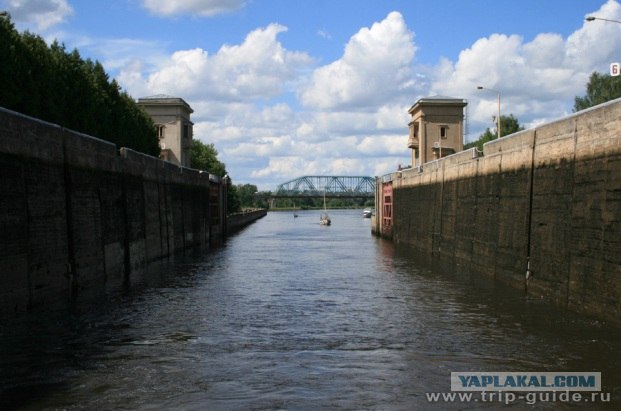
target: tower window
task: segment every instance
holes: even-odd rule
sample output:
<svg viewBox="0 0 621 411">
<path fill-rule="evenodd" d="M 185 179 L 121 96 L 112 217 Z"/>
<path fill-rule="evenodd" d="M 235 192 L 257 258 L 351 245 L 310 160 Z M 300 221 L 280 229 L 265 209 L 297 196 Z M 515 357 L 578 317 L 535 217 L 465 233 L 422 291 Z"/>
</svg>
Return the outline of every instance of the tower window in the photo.
<svg viewBox="0 0 621 411">
<path fill-rule="evenodd" d="M 447 139 L 447 137 L 448 133 L 447 132 L 448 126 L 440 126 L 440 137 L 443 139 Z"/>
<path fill-rule="evenodd" d="M 159 123 L 156 127 L 157 135 L 159 139 L 163 139 L 165 135 L 164 136 L 164 132 L 165 126 L 163 125 L 159 125 Z"/>
</svg>

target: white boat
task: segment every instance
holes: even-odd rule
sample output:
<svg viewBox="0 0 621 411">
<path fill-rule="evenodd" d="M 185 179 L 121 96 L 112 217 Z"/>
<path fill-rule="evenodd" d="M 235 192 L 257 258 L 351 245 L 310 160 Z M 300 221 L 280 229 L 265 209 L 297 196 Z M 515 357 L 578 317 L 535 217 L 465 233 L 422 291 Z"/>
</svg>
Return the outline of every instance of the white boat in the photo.
<svg viewBox="0 0 621 411">
<path fill-rule="evenodd" d="M 331 220 L 328 214 L 324 212 L 324 213 L 321 214 L 320 219 L 320 225 L 327 225 L 327 226 L 331 225 Z"/>
<path fill-rule="evenodd" d="M 371 218 L 372 214 L 372 210 L 368 208 L 367 208 L 363 210 L 363 217 L 366 218 Z"/>
<path fill-rule="evenodd" d="M 325 189 L 324 192 L 324 211 L 321 213 L 320 218 L 320 225 L 327 225 L 327 226 L 331 225 L 331 220 L 327 212 L 326 206 L 325 193 Z"/>
</svg>

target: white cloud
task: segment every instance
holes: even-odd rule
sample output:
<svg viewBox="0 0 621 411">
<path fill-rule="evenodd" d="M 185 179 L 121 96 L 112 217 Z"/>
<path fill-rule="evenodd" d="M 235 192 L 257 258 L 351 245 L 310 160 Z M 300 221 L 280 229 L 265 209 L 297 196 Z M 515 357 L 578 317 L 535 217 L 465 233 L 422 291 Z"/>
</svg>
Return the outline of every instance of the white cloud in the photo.
<svg viewBox="0 0 621 411">
<path fill-rule="evenodd" d="M 19 23 L 34 23 L 38 30 L 45 30 L 66 20 L 65 19 L 73 14 L 73 10 L 66 0 L 6 0 L 7 9 L 10 13 L 13 20 Z"/>
<path fill-rule="evenodd" d="M 370 175 L 375 176 L 381 176 L 393 172 L 399 168 L 399 166 L 405 167 L 410 165 L 410 156 L 400 161 L 398 158 L 390 157 L 380 157 L 375 160 L 373 164 L 373 168 Z"/>
<path fill-rule="evenodd" d="M 126 87 L 134 87 L 142 83 L 142 73 L 162 61 L 169 57 L 162 52 L 163 45 L 156 41 L 126 38 L 99 38 L 79 37 L 69 38 L 65 37 L 73 46 L 82 51 L 86 50 L 91 54 L 98 56 L 97 59 L 101 62 L 108 72 L 119 72 L 115 77 Z M 142 96 L 146 89 L 143 87 L 140 93 L 136 94 Z"/>
<path fill-rule="evenodd" d="M 294 154 L 294 149 L 295 143 L 290 136 L 275 136 L 273 137 L 264 137 L 248 142 L 243 142 L 236 146 L 227 150 L 227 154 L 231 156 L 254 157 L 288 156 L 286 155 Z"/>
<path fill-rule="evenodd" d="M 616 61 L 619 57 L 619 38 L 621 38 L 621 25 L 616 23 L 612 23 L 601 21 L 585 22 L 582 27 L 568 37 L 565 48 L 567 59 L 565 63 L 578 70 L 584 70 L 591 71 L 595 63 L 600 71 L 607 71 L 609 61 Z M 616 20 L 621 20 L 621 6 L 616 0 L 610 0 L 598 10 L 593 12 L 592 15 L 604 18 Z"/>
<path fill-rule="evenodd" d="M 328 174 L 335 175 L 358 175 L 363 174 L 366 168 L 363 163 L 363 159 L 355 158 L 340 157 L 331 159 L 329 163 L 327 168 Z"/>
<path fill-rule="evenodd" d="M 321 29 L 317 31 L 317 34 L 321 37 L 329 40 L 332 38 L 329 32 L 328 33 L 325 29 Z"/>
<path fill-rule="evenodd" d="M 201 117 L 212 117 L 208 120 L 195 121 L 194 128 L 194 137 L 207 142 L 212 142 L 226 147 L 229 154 L 236 155 L 248 152 L 254 147 L 255 153 L 258 146 L 265 146 L 265 142 L 277 136 L 289 138 L 295 135 L 295 129 L 298 125 L 295 121 L 296 115 L 288 105 L 281 103 L 266 107 L 261 110 L 252 105 L 234 104 L 211 104 L 205 102 L 196 104 L 192 103 L 195 112 L 201 112 Z"/>
<path fill-rule="evenodd" d="M 408 93 L 412 73 L 411 66 L 416 48 L 413 42 L 413 33 L 408 30 L 401 14 L 397 12 L 391 12 L 383 21 L 373 24 L 371 28 L 363 28 L 351 38 L 346 47 L 342 58 L 328 65 L 321 67 L 314 72 L 310 84 L 300 92 L 300 100 L 307 107 L 321 109 L 375 107 L 379 102 L 398 97 Z"/>
<path fill-rule="evenodd" d="M 273 178 L 280 182 L 284 182 L 285 180 L 305 175 L 357 175 L 364 174 L 366 168 L 362 160 L 355 158 L 349 158 L 345 157 L 337 158 L 320 158 L 310 159 L 300 156 L 288 156 L 286 157 L 276 157 L 270 158 L 269 163 L 265 168 L 254 171 L 250 176 L 254 178 L 268 177 Z"/>
<path fill-rule="evenodd" d="M 390 155 L 391 156 L 403 156 L 406 151 L 408 135 L 404 133 L 405 134 L 385 135 L 369 137 L 364 137 L 357 146 L 358 153 L 364 154 L 370 157 L 378 157 Z"/>
<path fill-rule="evenodd" d="M 287 157 L 278 157 L 270 158 L 268 166 L 262 169 L 253 171 L 250 176 L 254 178 L 270 177 L 272 179 L 287 178 L 291 178 L 292 174 L 291 171 L 295 170 L 299 171 L 295 175 L 301 176 L 304 175 L 318 175 L 319 169 L 313 161 L 309 161 L 297 156 L 289 156 Z"/>
<path fill-rule="evenodd" d="M 478 84 L 501 92 L 501 115 L 514 114 L 522 125 L 530 126 L 568 115 L 575 96 L 584 94 L 588 78 L 593 71 L 607 72 L 609 63 L 621 54 L 621 25 L 592 22 L 586 22 L 567 38 L 553 33 L 541 33 L 528 43 L 518 35 L 495 34 L 479 39 L 469 48 L 461 52 L 455 63 L 443 59 L 429 74 L 432 78 L 430 93 L 469 99 L 469 119 L 471 132 L 476 130 L 470 139 L 477 138 L 484 127 L 492 127 L 491 118 L 497 113 L 496 93 L 476 90 Z M 621 6 L 615 0 L 610 0 L 592 15 L 617 20 L 621 19 Z"/>
<path fill-rule="evenodd" d="M 378 131 L 395 130 L 403 130 L 404 126 L 410 121 L 408 111 L 408 110 L 412 102 L 407 105 L 395 104 L 384 105 L 378 108 L 375 114 L 375 126 Z"/>
<path fill-rule="evenodd" d="M 194 135 L 206 143 L 214 143 L 220 158 L 235 176 L 235 170 L 267 183 L 306 174 L 373 174 L 378 158 L 392 170 L 410 156 L 406 148 L 409 100 L 416 83 L 412 67 L 415 50 L 413 37 L 399 13 L 390 13 L 385 19 L 353 34 L 340 60 L 318 68 L 306 77 L 314 61 L 308 54 L 285 49 L 278 40 L 278 35 L 288 29 L 275 23 L 249 32 L 242 44 L 224 45 L 212 55 L 202 48 L 179 50 L 158 60 L 136 53 L 128 61 L 114 54 L 105 55 L 108 60 L 122 67 L 116 79 L 136 97 L 160 93 L 180 95 L 193 106 Z M 300 97 L 309 109 L 302 112 L 295 111 L 290 105 L 278 100 L 293 87 L 298 87 Z M 128 50 L 134 45 L 118 40 Z M 335 86 L 341 93 L 332 93 Z"/>
<path fill-rule="evenodd" d="M 382 105 L 382 101 L 378 101 L 378 106 L 367 111 L 310 111 L 305 114 L 302 122 L 297 129 L 296 135 L 308 141 L 318 141 L 329 138 L 352 135 L 378 135 L 390 132 L 403 132 L 407 135 L 407 125 L 409 116 L 406 111 L 410 106 L 398 104 L 388 104 Z"/>
<path fill-rule="evenodd" d="M 249 33 L 241 45 L 223 45 L 216 54 L 210 56 L 207 51 L 200 48 L 176 51 L 146 78 L 131 71 L 131 66 L 125 67 L 121 74 L 120 80 L 129 79 L 133 82 L 127 86 L 131 89 L 146 90 L 151 94 L 164 93 L 184 96 L 185 100 L 211 100 L 233 102 L 245 102 L 273 98 L 283 93 L 288 82 L 296 79 L 297 72 L 311 64 L 313 60 L 305 53 L 286 50 L 277 39 L 278 34 L 287 30 L 284 26 L 272 24 L 264 28 L 255 30 Z"/>
<path fill-rule="evenodd" d="M 477 138 L 486 126 L 493 128 L 492 118 L 497 112 L 496 93 L 475 90 L 478 85 L 501 90 L 503 114 L 514 114 L 523 126 L 532 126 L 564 116 L 570 111 L 574 96 L 585 94 L 585 85 L 592 71 L 607 72 L 609 63 L 621 56 L 621 25 L 597 21 L 584 23 L 567 37 L 554 33 L 542 33 L 527 41 L 523 37 L 508 33 L 489 34 L 473 43 L 452 60 L 445 58 L 422 67 L 415 65 L 416 49 L 414 27 L 408 28 L 401 13 L 391 12 L 382 20 L 353 32 L 339 59 L 315 67 L 320 57 L 284 47 L 278 37 L 288 29 L 275 23 L 249 32 L 240 44 L 224 44 L 214 53 L 201 48 L 180 49 L 163 55 L 167 45 L 149 41 L 124 39 L 80 39 L 73 41 L 103 57 L 104 67 L 118 70 L 117 81 L 135 97 L 163 93 L 181 96 L 193 106 L 194 135 L 206 143 L 213 143 L 234 179 L 268 186 L 301 175 L 343 174 L 382 175 L 410 162 L 407 140 L 408 109 L 419 97 L 444 95 L 468 99 L 469 139 Z M 198 1 L 141 0 L 143 7 L 160 17 L 187 14 L 206 16 L 239 9 L 247 3 L 241 0 Z M 63 22 L 73 11 L 66 0 L 5 0 L 13 17 L 49 26 Z M 609 0 L 591 15 L 621 20 L 621 7 L 617 1 Z M 322 29 L 317 35 L 329 40 L 329 33 Z"/>
<path fill-rule="evenodd" d="M 197 14 L 203 16 L 212 16 L 223 13 L 234 11 L 243 7 L 247 3 L 243 0 L 155 0 L 142 0 L 142 5 L 153 14 L 161 16 L 168 16 L 184 14 Z"/>
<path fill-rule="evenodd" d="M 205 50 L 198 48 L 188 50 L 181 50 L 174 53 L 167 62 L 165 67 L 150 75 L 148 81 L 148 88 L 153 91 L 158 90 L 174 90 L 173 94 L 190 97 L 194 92 L 199 84 L 203 83 L 204 77 L 207 77 L 208 54 Z"/>
<path fill-rule="evenodd" d="M 565 54 L 564 50 L 565 46 L 562 36 L 552 33 L 541 33 L 533 41 L 524 45 L 523 50 L 524 57 L 531 67 L 536 68 L 542 68 L 557 67 L 562 68 L 565 62 Z"/>
</svg>

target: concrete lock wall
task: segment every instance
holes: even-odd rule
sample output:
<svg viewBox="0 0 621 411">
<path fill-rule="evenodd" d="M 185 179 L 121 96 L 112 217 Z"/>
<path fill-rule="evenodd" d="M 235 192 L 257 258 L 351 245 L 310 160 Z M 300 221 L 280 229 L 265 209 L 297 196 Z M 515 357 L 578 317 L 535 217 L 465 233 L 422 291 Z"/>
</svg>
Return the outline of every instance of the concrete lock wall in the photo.
<svg viewBox="0 0 621 411">
<path fill-rule="evenodd" d="M 621 324 L 621 303 L 621 100 L 616 100 L 555 122 L 514 134 L 486 144 L 482 157 L 473 149 L 423 165 L 422 170 L 412 169 L 391 174 L 394 195 L 392 237 L 396 242 L 409 244 L 414 249 L 467 271 L 483 274 L 526 291 L 529 296 L 551 300 L 570 309 L 586 312 Z"/>
<path fill-rule="evenodd" d="M 252 209 L 250 210 L 244 210 L 244 211 L 232 214 L 227 218 L 227 236 L 238 231 L 254 221 L 267 215 L 267 209 Z"/>
<path fill-rule="evenodd" d="M 113 144 L 6 110 L 0 109 L 0 258 L 0 314 L 73 301 L 77 295 L 121 285 L 150 262 L 196 246 L 205 246 L 221 240 L 225 232 L 224 191 L 218 180 L 205 173 L 183 168 L 124 148 L 118 150 Z"/>
</svg>

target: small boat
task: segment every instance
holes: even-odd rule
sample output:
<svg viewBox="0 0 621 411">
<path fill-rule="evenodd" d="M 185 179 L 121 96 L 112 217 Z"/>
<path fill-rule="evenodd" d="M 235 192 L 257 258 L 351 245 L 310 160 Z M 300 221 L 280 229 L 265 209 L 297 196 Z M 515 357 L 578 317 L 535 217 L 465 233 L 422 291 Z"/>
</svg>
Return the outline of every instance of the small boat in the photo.
<svg viewBox="0 0 621 411">
<path fill-rule="evenodd" d="M 321 213 L 320 218 L 320 225 L 327 225 L 327 226 L 331 225 L 331 220 L 327 212 L 326 206 L 325 195 L 325 189 L 324 192 L 324 211 Z"/>
<path fill-rule="evenodd" d="M 363 210 L 363 217 L 366 218 L 371 218 L 372 214 L 372 210 L 368 208 L 367 208 Z"/>
<path fill-rule="evenodd" d="M 327 226 L 331 225 L 331 220 L 329 216 L 326 212 L 325 212 L 321 214 L 320 219 L 320 225 L 327 225 Z"/>
</svg>

